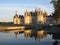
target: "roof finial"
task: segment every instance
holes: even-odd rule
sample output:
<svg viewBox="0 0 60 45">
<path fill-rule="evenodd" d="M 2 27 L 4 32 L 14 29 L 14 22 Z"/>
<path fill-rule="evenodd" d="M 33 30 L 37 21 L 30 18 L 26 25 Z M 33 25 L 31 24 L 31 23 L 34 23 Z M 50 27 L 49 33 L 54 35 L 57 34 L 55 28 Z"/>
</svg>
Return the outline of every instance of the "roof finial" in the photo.
<svg viewBox="0 0 60 45">
<path fill-rule="evenodd" d="M 16 9 L 16 15 L 18 11 Z"/>
<path fill-rule="evenodd" d="M 37 12 L 37 8 L 36 7 L 35 12 Z"/>
<path fill-rule="evenodd" d="M 38 9 L 41 10 L 41 8 Z"/>
<path fill-rule="evenodd" d="M 28 12 L 27 8 L 26 11 L 27 12 Z"/>
</svg>

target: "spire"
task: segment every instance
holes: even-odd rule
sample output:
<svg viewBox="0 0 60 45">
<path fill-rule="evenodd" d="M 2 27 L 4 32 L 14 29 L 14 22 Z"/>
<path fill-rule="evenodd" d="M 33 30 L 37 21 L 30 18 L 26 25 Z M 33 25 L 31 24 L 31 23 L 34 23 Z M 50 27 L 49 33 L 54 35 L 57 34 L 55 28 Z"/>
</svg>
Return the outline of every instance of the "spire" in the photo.
<svg viewBox="0 0 60 45">
<path fill-rule="evenodd" d="M 40 11 L 42 9 L 39 8 L 38 10 Z"/>
<path fill-rule="evenodd" d="M 28 10 L 26 8 L 26 13 L 28 13 Z"/>
<path fill-rule="evenodd" d="M 42 11 L 41 10 L 39 7 L 37 10 L 38 13 Z"/>
<path fill-rule="evenodd" d="M 26 8 L 25 15 L 28 15 L 29 13 L 27 9 Z"/>
<path fill-rule="evenodd" d="M 38 7 L 38 11 L 41 11 L 40 7 L 39 9 Z"/>
<path fill-rule="evenodd" d="M 44 15 L 47 16 L 48 16 L 47 12 L 44 10 Z"/>
<path fill-rule="evenodd" d="M 36 7 L 35 12 L 37 12 L 37 8 Z"/>
<path fill-rule="evenodd" d="M 15 19 L 15 17 L 19 17 L 17 13 L 17 10 L 16 13 L 14 17 Z"/>
<path fill-rule="evenodd" d="M 16 11 L 16 15 L 17 13 L 19 11 Z"/>
</svg>

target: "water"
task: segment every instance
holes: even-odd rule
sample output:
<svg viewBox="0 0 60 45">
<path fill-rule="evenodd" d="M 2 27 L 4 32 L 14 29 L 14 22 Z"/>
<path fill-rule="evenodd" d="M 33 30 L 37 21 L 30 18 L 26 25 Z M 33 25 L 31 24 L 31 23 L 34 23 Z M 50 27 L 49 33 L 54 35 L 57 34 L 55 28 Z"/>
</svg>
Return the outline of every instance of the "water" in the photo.
<svg viewBox="0 0 60 45">
<path fill-rule="evenodd" d="M 44 30 L 34 31 L 28 30 L 24 30 L 26 31 L 22 32 L 18 30 L 12 30 L 10 31 L 1 31 L 0 34 L 0 45 L 60 45 L 60 41 L 56 41 L 53 39 L 53 35 L 51 34 L 52 35 L 44 33 Z"/>
</svg>

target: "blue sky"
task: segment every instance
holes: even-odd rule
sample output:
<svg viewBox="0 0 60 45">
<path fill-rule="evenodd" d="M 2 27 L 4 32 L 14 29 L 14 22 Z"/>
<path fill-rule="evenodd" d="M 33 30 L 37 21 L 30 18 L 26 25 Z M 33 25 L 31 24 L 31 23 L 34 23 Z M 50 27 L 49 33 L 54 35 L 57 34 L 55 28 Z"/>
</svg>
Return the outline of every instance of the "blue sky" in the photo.
<svg viewBox="0 0 60 45">
<path fill-rule="evenodd" d="M 5 22 L 9 21 L 7 22 L 12 21 L 13 21 L 13 17 L 15 14 L 16 10 L 17 10 L 19 15 L 21 14 L 25 14 L 24 13 L 27 8 L 30 12 L 31 11 L 37 8 L 41 8 L 41 10 L 43 10 L 44 12 L 44 10 L 49 14 L 51 14 L 53 11 L 53 7 L 51 3 L 50 5 L 50 1 L 52 0 L 0 0 L 0 21 L 2 22 L 6 21 Z"/>
</svg>

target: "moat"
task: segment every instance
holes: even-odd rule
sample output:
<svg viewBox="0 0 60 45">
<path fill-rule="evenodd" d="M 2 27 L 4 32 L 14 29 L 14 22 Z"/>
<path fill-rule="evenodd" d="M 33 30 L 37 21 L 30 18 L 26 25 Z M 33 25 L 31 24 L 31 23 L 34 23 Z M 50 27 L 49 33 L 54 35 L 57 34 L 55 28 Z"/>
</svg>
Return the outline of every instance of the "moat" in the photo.
<svg viewBox="0 0 60 45">
<path fill-rule="evenodd" d="M 33 29 L 25 29 L 23 31 L 20 29 L 17 30 L 17 29 L 14 29 L 12 30 L 10 29 L 10 30 L 0 30 L 0 45 L 60 45 L 60 32 L 58 31 L 58 33 L 56 31 L 58 30 L 55 31 L 54 33 L 52 33 L 50 32 L 51 29 L 48 30 L 48 28 L 46 28 L 46 30 L 43 29 L 38 29 L 38 28 L 37 29 L 34 29 L 34 28 Z M 59 30 L 60 30 L 60 29 Z M 50 33 L 49 32 L 50 32 Z M 55 32 L 56 32 L 56 33 Z"/>
</svg>

